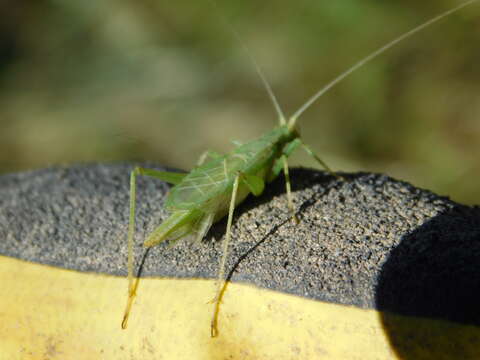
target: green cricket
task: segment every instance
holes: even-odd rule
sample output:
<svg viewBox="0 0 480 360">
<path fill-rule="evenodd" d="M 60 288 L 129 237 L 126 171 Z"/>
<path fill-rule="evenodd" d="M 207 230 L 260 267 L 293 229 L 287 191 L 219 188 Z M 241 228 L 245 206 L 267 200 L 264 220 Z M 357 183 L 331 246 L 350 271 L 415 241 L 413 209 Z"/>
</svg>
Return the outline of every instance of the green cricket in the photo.
<svg viewBox="0 0 480 360">
<path fill-rule="evenodd" d="M 270 183 L 283 171 L 285 178 L 288 207 L 293 220 L 297 221 L 292 199 L 287 158 L 296 148 L 301 147 L 331 174 L 336 175 L 312 150 L 309 146 L 303 143 L 296 127 L 297 120 L 316 100 L 346 77 L 393 46 L 447 16 L 479 0 L 470 0 L 438 15 L 396 38 L 359 61 L 319 90 L 304 103 L 287 121 L 274 93 L 259 67 L 250 55 L 257 72 L 271 100 L 279 118 L 279 125 L 258 139 L 238 146 L 230 152 L 223 155 L 207 150 L 200 158 L 196 167 L 187 173 L 168 172 L 136 167 L 130 174 L 130 210 L 128 234 L 128 299 L 122 322 L 122 329 L 126 328 L 139 280 L 134 281 L 134 263 L 133 244 L 135 227 L 136 177 L 140 175 L 152 177 L 174 185 L 170 190 L 165 202 L 165 207 L 171 215 L 149 234 L 143 245 L 147 247 L 152 247 L 166 241 L 175 241 L 186 238 L 201 240 L 208 232 L 212 224 L 218 221 L 228 214 L 225 238 L 222 245 L 223 253 L 219 268 L 214 299 L 214 308 L 210 327 L 212 338 L 218 335 L 217 325 L 225 270 L 225 266 L 231 234 L 232 221 L 235 207 L 251 193 L 255 196 L 262 195 L 266 183 Z"/>
</svg>

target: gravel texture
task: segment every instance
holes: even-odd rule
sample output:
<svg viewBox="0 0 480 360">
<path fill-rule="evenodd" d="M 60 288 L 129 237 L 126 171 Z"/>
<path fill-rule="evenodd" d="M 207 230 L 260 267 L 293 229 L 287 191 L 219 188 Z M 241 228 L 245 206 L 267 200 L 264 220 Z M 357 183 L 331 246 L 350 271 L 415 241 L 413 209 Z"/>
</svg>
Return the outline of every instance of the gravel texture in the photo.
<svg viewBox="0 0 480 360">
<path fill-rule="evenodd" d="M 227 266 L 231 279 L 306 297 L 367 308 L 375 308 L 405 314 L 448 319 L 464 323 L 480 324 L 480 307 L 476 304 L 480 288 L 480 208 L 463 206 L 438 195 L 384 175 L 367 173 L 341 174 L 345 179 L 339 179 L 318 171 L 298 168 L 291 170 L 294 202 L 300 222 L 296 224 L 289 219 L 283 176 L 269 185 L 263 195 L 257 198 L 250 197 L 236 209 Z M 97 164 L 53 168 L 0 176 L 0 254 L 63 268 L 120 275 L 126 275 L 126 230 L 128 222 L 129 173 L 134 167 L 129 164 Z M 148 251 L 142 247 L 142 239 L 168 215 L 161 206 L 169 186 L 153 178 L 139 178 L 137 196 L 137 267 L 143 261 L 141 276 L 196 277 L 216 277 L 221 253 L 220 239 L 225 235 L 226 220 L 218 222 L 200 244 L 181 240 L 172 247 L 165 243 Z"/>
</svg>

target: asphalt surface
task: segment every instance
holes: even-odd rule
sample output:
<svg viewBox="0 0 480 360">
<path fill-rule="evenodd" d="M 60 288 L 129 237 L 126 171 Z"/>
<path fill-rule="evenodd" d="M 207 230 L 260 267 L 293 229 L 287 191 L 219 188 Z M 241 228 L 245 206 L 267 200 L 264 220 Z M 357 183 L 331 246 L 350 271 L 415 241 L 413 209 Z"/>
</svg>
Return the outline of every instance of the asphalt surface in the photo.
<svg viewBox="0 0 480 360">
<path fill-rule="evenodd" d="M 273 182 L 259 198 L 249 197 L 236 209 L 227 269 L 232 280 L 315 299 L 356 306 L 451 320 L 463 323 L 480 324 L 480 308 L 477 304 L 480 287 L 480 208 L 463 206 L 433 193 L 383 175 L 366 173 L 342 174 L 345 179 L 338 179 L 323 172 L 305 169 L 291 169 L 294 202 L 300 222 L 296 224 L 289 219 L 283 176 Z M 0 254 L 30 261 L 75 270 L 126 276 L 126 231 L 128 223 L 129 173 L 134 166 L 130 164 L 96 164 L 53 168 L 0 176 Z M 181 240 L 174 247 L 164 244 L 147 251 L 142 246 L 142 239 L 168 216 L 162 206 L 169 185 L 151 178 L 138 178 L 136 251 L 137 269 L 142 261 L 141 276 L 155 276 L 199 278 L 216 276 L 221 253 L 221 239 L 225 234 L 226 220 L 218 222 L 200 244 Z"/>
</svg>

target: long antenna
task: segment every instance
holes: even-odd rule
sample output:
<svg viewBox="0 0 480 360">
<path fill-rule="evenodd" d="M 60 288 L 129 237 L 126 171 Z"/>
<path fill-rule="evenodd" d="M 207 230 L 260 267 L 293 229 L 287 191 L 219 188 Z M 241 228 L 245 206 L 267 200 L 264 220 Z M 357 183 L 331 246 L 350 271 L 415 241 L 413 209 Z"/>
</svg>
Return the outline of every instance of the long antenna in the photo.
<svg viewBox="0 0 480 360">
<path fill-rule="evenodd" d="M 279 118 L 280 125 L 286 125 L 286 118 L 282 109 L 268 81 L 261 68 L 255 59 L 251 52 L 234 27 L 229 23 L 226 20 L 219 10 L 216 1 L 210 0 L 218 15 L 224 24 L 226 28 L 230 31 L 237 41 L 242 47 L 247 55 L 254 66 L 255 70 L 259 76 L 266 91 L 272 103 Z"/>
<path fill-rule="evenodd" d="M 434 17 L 420 25 L 405 33 L 386 44 L 359 61 L 347 70 L 339 75 L 326 85 L 319 90 L 304 103 L 290 118 L 288 124 L 289 128 L 293 128 L 297 119 L 319 98 L 332 88 L 334 86 L 358 69 L 384 52 L 403 40 L 413 35 L 443 18 L 479 0 L 469 0 L 457 6 Z"/>
</svg>

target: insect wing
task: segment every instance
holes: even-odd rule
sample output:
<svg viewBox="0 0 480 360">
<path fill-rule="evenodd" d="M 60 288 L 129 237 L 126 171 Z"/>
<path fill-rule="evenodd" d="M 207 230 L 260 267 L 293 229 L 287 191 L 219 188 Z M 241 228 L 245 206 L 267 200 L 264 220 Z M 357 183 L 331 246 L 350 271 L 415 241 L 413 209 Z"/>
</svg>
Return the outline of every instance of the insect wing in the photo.
<svg viewBox="0 0 480 360">
<path fill-rule="evenodd" d="M 225 192 L 227 187 L 232 185 L 232 180 L 228 168 L 228 164 L 225 157 L 221 157 L 213 160 L 199 167 L 195 168 L 178 184 L 172 188 L 166 202 L 167 207 L 175 209 L 190 209 L 198 207 L 203 203 Z"/>
</svg>

